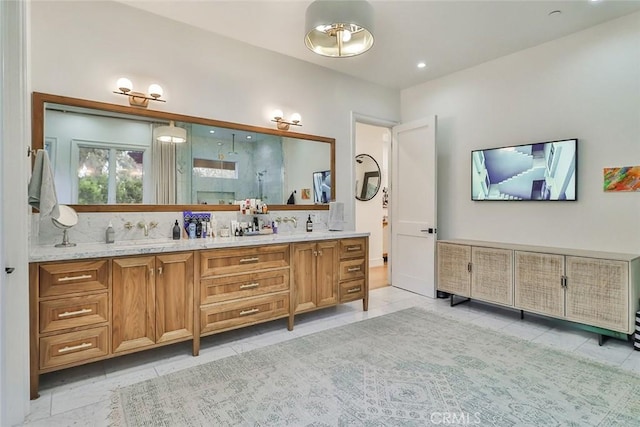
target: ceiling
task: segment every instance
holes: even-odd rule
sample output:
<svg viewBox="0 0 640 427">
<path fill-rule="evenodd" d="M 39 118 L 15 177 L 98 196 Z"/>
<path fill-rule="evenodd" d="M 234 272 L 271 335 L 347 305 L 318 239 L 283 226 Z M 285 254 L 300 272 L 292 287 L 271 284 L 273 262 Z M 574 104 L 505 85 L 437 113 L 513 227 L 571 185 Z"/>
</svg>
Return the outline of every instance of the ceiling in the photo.
<svg viewBox="0 0 640 427">
<path fill-rule="evenodd" d="M 521 0 L 499 1 L 461 1 L 453 0 L 431 1 L 370 1 L 375 13 L 374 45 L 371 50 L 357 57 L 345 58 L 325 58 L 313 53 L 305 47 L 303 40 L 305 12 L 311 1 L 274 1 L 266 0 L 250 1 L 178 0 L 130 1 L 122 0 L 125 4 L 215 33 L 391 88 L 402 89 L 579 31 L 588 27 L 640 10 L 640 0 L 605 0 L 535 1 Z M 423 60 L 427 66 L 419 70 L 417 64 Z"/>
</svg>

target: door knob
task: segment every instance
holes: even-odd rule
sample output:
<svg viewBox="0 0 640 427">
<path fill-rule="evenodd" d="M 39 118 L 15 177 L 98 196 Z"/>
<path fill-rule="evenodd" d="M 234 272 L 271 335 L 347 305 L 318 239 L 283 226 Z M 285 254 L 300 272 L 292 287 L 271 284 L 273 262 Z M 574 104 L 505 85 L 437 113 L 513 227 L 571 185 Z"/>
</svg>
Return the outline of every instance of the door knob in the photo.
<svg viewBox="0 0 640 427">
<path fill-rule="evenodd" d="M 419 231 L 424 232 L 425 232 L 429 234 L 435 234 L 436 232 L 436 228 L 428 228 L 426 229 L 422 229 Z"/>
<path fill-rule="evenodd" d="M 6 267 L 5 270 L 6 274 L 10 274 L 14 272 L 15 268 L 11 267 Z"/>
</svg>

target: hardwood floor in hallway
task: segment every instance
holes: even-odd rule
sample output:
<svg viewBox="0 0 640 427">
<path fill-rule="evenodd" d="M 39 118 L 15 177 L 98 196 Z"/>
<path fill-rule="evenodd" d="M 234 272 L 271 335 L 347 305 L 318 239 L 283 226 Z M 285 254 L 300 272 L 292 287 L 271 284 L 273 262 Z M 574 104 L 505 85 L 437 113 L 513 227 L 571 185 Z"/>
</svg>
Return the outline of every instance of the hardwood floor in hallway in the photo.
<svg viewBox="0 0 640 427">
<path fill-rule="evenodd" d="M 369 288 L 370 290 L 384 287 L 389 286 L 388 273 L 387 265 L 386 262 L 383 266 L 371 267 L 369 270 Z"/>
</svg>

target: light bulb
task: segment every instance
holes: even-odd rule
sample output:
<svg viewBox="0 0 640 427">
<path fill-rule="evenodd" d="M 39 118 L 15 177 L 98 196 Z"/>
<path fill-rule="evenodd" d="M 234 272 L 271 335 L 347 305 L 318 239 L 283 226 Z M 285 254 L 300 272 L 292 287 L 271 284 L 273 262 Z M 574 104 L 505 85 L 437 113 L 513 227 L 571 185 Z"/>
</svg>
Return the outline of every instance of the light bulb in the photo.
<svg viewBox="0 0 640 427">
<path fill-rule="evenodd" d="M 299 123 L 301 120 L 301 115 L 298 113 L 293 113 L 291 117 L 291 122 L 295 124 Z"/>
<path fill-rule="evenodd" d="M 282 110 L 277 110 L 279 109 L 275 110 L 274 110 L 272 114 L 274 119 L 277 120 L 281 120 L 283 116 L 283 114 Z"/>
<path fill-rule="evenodd" d="M 163 94 L 163 90 L 160 85 L 156 84 L 151 84 L 148 89 L 150 96 L 154 98 L 160 98 Z"/>
<path fill-rule="evenodd" d="M 342 29 L 342 41 L 345 42 L 345 43 L 350 41 L 351 39 L 352 34 L 351 33 L 349 30 L 344 29 L 343 31 Z"/>
<path fill-rule="evenodd" d="M 129 79 L 122 77 L 117 80 L 117 86 L 120 91 L 126 93 L 132 90 L 132 83 Z"/>
</svg>

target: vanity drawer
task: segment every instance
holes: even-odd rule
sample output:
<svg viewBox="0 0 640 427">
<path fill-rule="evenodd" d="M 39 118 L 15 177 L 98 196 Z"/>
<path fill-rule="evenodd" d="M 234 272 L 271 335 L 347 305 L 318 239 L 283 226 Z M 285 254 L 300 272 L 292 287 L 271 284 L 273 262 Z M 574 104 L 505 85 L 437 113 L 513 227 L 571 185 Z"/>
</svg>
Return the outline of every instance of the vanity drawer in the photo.
<svg viewBox="0 0 640 427">
<path fill-rule="evenodd" d="M 261 322 L 267 320 L 288 316 L 289 312 L 289 291 L 277 294 L 253 298 L 249 298 L 238 301 L 211 305 L 202 307 L 200 315 L 201 323 L 201 334 L 232 329 L 237 327 Z"/>
<path fill-rule="evenodd" d="M 201 303 L 202 305 L 270 293 L 289 290 L 289 279 L 290 271 L 288 267 L 283 269 L 272 270 L 255 273 L 225 276 L 201 280 Z"/>
<path fill-rule="evenodd" d="M 365 279 L 358 279 L 360 280 L 355 280 L 343 282 L 340 283 L 339 295 L 339 299 L 340 303 L 356 300 L 364 298 L 365 292 Z"/>
<path fill-rule="evenodd" d="M 40 369 L 45 369 L 70 364 L 75 364 L 108 355 L 108 326 L 89 329 L 81 331 L 72 332 L 40 338 Z"/>
<path fill-rule="evenodd" d="M 108 305 L 108 294 L 105 293 L 61 299 L 48 300 L 40 302 L 39 312 L 40 314 L 40 332 L 44 333 L 107 322 L 109 318 Z"/>
<path fill-rule="evenodd" d="M 340 266 L 339 277 L 339 281 L 348 280 L 360 279 L 365 277 L 365 258 L 357 258 L 359 259 L 344 260 L 340 261 Z"/>
<path fill-rule="evenodd" d="M 109 265 L 108 260 L 98 260 L 94 261 L 84 261 L 63 263 L 47 264 L 41 264 L 39 268 L 39 297 L 45 297 L 56 296 L 81 292 L 108 290 L 109 286 Z"/>
<path fill-rule="evenodd" d="M 362 238 L 354 238 L 350 239 L 344 239 L 340 240 L 340 259 L 349 258 L 364 257 L 366 253 L 366 239 Z"/>
<path fill-rule="evenodd" d="M 201 277 L 205 277 L 238 273 L 274 268 L 289 267 L 290 257 L 289 244 L 283 245 L 273 245 L 254 247 L 226 249 L 203 251 L 200 253 L 201 261 Z"/>
</svg>

